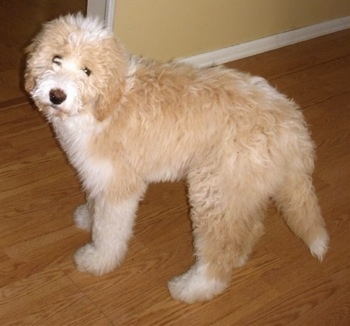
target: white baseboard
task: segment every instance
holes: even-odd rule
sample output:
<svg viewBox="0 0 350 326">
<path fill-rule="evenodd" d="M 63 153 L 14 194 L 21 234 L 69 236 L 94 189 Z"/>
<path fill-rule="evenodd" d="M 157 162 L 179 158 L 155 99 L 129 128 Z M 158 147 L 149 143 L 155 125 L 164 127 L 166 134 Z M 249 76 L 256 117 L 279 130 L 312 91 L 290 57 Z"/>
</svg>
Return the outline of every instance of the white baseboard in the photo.
<svg viewBox="0 0 350 326">
<path fill-rule="evenodd" d="M 256 40 L 204 53 L 197 55 L 178 59 L 177 61 L 193 64 L 197 66 L 204 67 L 223 64 L 232 61 L 264 52 L 282 47 L 310 39 L 335 32 L 349 28 L 350 28 L 350 16 L 324 22 L 319 24 L 309 26 L 266 37 Z"/>
</svg>

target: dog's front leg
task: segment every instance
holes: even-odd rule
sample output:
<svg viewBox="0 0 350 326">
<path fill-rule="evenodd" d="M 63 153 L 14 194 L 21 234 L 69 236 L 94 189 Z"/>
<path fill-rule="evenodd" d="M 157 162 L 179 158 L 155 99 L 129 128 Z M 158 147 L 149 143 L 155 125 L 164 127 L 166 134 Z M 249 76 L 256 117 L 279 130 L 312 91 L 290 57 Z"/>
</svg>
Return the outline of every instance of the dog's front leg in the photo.
<svg viewBox="0 0 350 326">
<path fill-rule="evenodd" d="M 76 226 L 82 230 L 91 231 L 94 207 L 94 200 L 90 198 L 91 199 L 88 199 L 87 203 L 81 205 L 77 207 L 74 213 L 74 221 Z"/>
<path fill-rule="evenodd" d="M 101 275 L 112 271 L 116 266 L 120 264 L 126 253 L 129 240 L 132 234 L 136 211 L 138 206 L 139 197 L 135 195 L 121 201 L 113 201 L 102 196 L 94 199 L 94 207 L 92 211 L 92 242 L 78 249 L 74 257 L 78 270 L 96 275 Z"/>
</svg>

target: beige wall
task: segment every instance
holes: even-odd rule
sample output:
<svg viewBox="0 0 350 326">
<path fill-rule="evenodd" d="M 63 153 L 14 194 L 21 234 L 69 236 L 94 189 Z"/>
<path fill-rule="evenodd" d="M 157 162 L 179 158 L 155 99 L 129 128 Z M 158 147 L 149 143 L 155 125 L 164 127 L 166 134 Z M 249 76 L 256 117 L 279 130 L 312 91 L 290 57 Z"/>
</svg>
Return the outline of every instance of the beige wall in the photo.
<svg viewBox="0 0 350 326">
<path fill-rule="evenodd" d="M 161 60 L 166 60 L 194 55 L 257 39 L 297 28 L 303 27 L 350 15 L 350 0 L 116 0 L 115 23 L 115 31 L 120 40 L 125 44 L 131 53 L 143 55 Z"/>
</svg>

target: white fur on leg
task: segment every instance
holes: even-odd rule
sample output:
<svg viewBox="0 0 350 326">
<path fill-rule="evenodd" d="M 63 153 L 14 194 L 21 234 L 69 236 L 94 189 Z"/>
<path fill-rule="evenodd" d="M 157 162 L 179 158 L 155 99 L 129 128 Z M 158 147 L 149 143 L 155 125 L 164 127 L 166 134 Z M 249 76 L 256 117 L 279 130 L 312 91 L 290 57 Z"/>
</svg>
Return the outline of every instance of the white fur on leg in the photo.
<svg viewBox="0 0 350 326">
<path fill-rule="evenodd" d="M 109 272 L 113 270 L 116 266 L 116 260 L 111 258 L 104 254 L 102 250 L 97 248 L 93 243 L 89 243 L 82 247 L 77 250 L 74 256 L 75 261 L 78 270 L 82 272 L 87 272 L 99 276 Z"/>
<path fill-rule="evenodd" d="M 74 219 L 75 225 L 79 228 L 84 230 L 89 231 L 91 230 L 92 222 L 92 218 L 88 209 L 87 204 L 84 204 L 77 207 L 74 213 Z"/>
<path fill-rule="evenodd" d="M 310 251 L 313 256 L 317 257 L 319 261 L 322 261 L 324 256 L 326 253 L 328 249 L 329 237 L 327 232 L 324 228 L 320 233 L 319 236 L 309 245 Z"/>
<path fill-rule="evenodd" d="M 131 236 L 138 202 L 138 198 L 131 198 L 117 204 L 112 204 L 101 200 L 100 203 L 97 199 L 95 202 L 92 231 L 92 242 L 78 249 L 74 257 L 78 270 L 85 272 L 91 273 L 98 276 L 112 271 L 116 266 L 120 264 L 126 253 L 129 240 Z"/>
<path fill-rule="evenodd" d="M 211 299 L 215 296 L 223 292 L 227 287 L 229 283 L 213 278 L 207 276 L 207 264 L 196 263 L 191 269 L 182 275 L 175 277 L 168 282 L 168 287 L 171 294 L 174 299 L 186 302 L 187 303 L 193 303 L 201 301 L 207 301 Z"/>
</svg>

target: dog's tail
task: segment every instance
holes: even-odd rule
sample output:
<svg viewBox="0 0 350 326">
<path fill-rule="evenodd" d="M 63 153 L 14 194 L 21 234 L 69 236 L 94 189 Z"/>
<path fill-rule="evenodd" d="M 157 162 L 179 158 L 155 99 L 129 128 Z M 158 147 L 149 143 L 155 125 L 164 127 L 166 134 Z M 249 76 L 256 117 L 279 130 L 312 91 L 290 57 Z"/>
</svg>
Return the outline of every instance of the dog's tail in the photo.
<svg viewBox="0 0 350 326">
<path fill-rule="evenodd" d="M 313 255 L 321 261 L 323 258 L 328 248 L 329 237 L 325 225 L 311 179 L 311 173 L 313 169 L 313 154 L 309 153 L 304 156 L 299 152 L 300 157 L 290 163 L 292 164 L 282 185 L 277 192 L 274 197 L 275 202 L 280 210 L 286 222 L 293 232 L 305 242 Z"/>
</svg>

